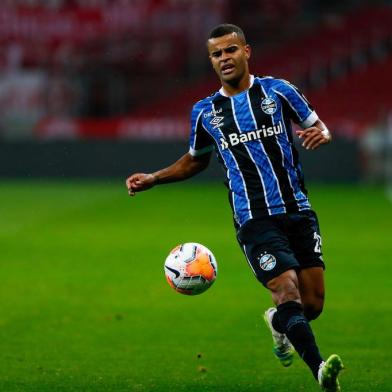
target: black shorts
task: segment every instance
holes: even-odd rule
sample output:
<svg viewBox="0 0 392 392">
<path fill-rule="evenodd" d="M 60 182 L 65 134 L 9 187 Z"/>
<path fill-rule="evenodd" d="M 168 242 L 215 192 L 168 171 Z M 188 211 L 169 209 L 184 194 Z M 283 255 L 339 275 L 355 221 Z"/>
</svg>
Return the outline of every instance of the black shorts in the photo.
<svg viewBox="0 0 392 392">
<path fill-rule="evenodd" d="M 264 285 L 270 280 L 278 276 L 282 273 L 290 269 L 300 270 L 305 268 L 314 267 L 320 267 L 325 268 L 322 256 L 320 231 L 317 217 L 314 211 L 310 210 L 295 213 L 283 214 L 271 216 L 260 219 L 251 219 L 238 229 L 237 234 L 237 238 L 241 247 L 244 252 L 249 264 L 258 280 Z"/>
</svg>

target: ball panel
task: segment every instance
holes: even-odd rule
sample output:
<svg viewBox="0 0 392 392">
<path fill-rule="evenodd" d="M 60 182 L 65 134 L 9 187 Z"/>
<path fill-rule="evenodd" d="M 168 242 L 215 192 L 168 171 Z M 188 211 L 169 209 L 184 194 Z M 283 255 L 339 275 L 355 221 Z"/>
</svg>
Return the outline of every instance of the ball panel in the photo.
<svg viewBox="0 0 392 392">
<path fill-rule="evenodd" d="M 213 280 L 215 277 L 215 272 L 213 267 L 207 254 L 203 251 L 199 251 L 195 260 L 190 263 L 186 266 L 186 272 L 191 276 L 201 276 L 205 279 L 209 281 Z"/>
</svg>

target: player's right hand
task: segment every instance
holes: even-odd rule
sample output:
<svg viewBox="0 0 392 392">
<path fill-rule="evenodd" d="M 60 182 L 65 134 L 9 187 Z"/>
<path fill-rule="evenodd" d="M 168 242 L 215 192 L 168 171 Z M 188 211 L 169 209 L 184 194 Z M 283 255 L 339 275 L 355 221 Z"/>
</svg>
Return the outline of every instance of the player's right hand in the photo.
<svg viewBox="0 0 392 392">
<path fill-rule="evenodd" d="M 137 173 L 132 175 L 126 179 L 126 185 L 130 196 L 134 196 L 137 192 L 144 191 L 151 188 L 155 185 L 156 181 L 156 177 L 154 175 L 150 174 L 141 173 Z"/>
</svg>

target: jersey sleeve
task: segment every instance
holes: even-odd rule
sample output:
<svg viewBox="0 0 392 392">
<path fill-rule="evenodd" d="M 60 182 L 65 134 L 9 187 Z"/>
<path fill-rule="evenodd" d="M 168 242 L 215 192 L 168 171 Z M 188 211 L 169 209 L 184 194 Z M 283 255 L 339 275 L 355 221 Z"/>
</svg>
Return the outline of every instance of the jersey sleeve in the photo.
<svg viewBox="0 0 392 392">
<path fill-rule="evenodd" d="M 284 106 L 286 107 L 293 121 L 298 124 L 303 128 L 307 128 L 311 126 L 319 119 L 311 104 L 307 100 L 300 90 L 295 86 L 289 82 L 281 79 L 278 84 L 274 91 L 278 94 L 282 101 Z"/>
<path fill-rule="evenodd" d="M 196 156 L 211 152 L 214 147 L 214 142 L 212 138 L 208 133 L 204 127 L 202 123 L 202 115 L 203 111 L 197 104 L 193 108 L 191 116 L 191 132 L 189 142 L 190 147 L 189 152 L 192 156 Z"/>
</svg>

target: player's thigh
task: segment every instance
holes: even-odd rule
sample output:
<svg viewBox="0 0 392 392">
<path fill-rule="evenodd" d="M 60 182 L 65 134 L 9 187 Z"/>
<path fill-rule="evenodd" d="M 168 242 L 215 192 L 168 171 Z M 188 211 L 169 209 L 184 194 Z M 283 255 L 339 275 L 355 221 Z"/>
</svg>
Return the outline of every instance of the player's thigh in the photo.
<svg viewBox="0 0 392 392">
<path fill-rule="evenodd" d="M 302 269 L 298 272 L 298 285 L 302 303 L 304 307 L 304 311 L 306 316 L 310 321 L 318 317 L 322 311 L 324 303 L 325 292 L 324 275 L 324 269 L 319 266 Z"/>
<path fill-rule="evenodd" d="M 316 212 L 309 210 L 288 215 L 288 237 L 296 258 L 300 264 L 299 279 L 299 288 L 306 317 L 310 320 L 317 318 L 323 309 L 324 299 L 324 271 L 325 267 L 322 255 L 322 242 L 319 225 Z"/>
<path fill-rule="evenodd" d="M 301 302 L 301 299 L 298 286 L 299 286 L 297 272 L 293 268 L 282 273 L 278 276 L 268 281 L 267 287 L 270 291 L 273 301 L 275 305 L 279 305 L 286 302 L 292 301 Z"/>
<path fill-rule="evenodd" d="M 240 228 L 237 233 L 237 238 L 248 262 L 257 279 L 265 286 L 271 280 L 291 269 L 296 270 L 299 268 L 299 264 L 290 248 L 290 246 L 287 236 L 280 226 L 278 219 L 270 218 L 247 221 L 245 225 Z"/>
</svg>

